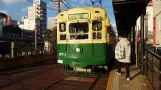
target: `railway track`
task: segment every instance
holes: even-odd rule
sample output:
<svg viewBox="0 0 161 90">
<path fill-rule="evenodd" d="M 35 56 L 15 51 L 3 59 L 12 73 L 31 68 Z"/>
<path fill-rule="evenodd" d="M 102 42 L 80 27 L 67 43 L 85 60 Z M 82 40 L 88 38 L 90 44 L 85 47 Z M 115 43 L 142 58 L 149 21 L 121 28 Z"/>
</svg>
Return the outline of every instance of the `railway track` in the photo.
<svg viewBox="0 0 161 90">
<path fill-rule="evenodd" d="M 6 75 L 3 76 L 1 72 L 0 79 L 0 90 L 106 90 L 105 87 L 106 89 L 108 78 L 108 73 L 103 75 L 99 73 L 95 74 L 85 73 L 71 73 L 65 74 L 64 70 L 64 66 L 60 64 L 51 64 L 47 65 L 44 65 L 36 67 L 27 68 L 23 70 L 14 71 L 10 72 L 6 72 Z"/>
<path fill-rule="evenodd" d="M 33 68 L 29 68 L 23 71 L 24 70 L 16 71 L 15 71 L 4 76 L 0 76 L 0 78 L 2 81 L 0 81 L 1 85 L 0 83 L 0 89 L 2 89 L 6 87 L 9 87 L 17 83 L 22 82 L 28 79 L 39 76 L 48 72 L 51 71 L 55 70 L 61 67 L 64 67 L 62 65 L 58 65 L 52 66 L 48 65 L 50 66 L 45 66 L 47 67 L 43 66 L 38 68 L 38 67 L 34 69 Z M 5 84 L 5 81 L 2 85 L 3 79 L 6 78 L 7 80 L 12 79 L 12 81 L 6 82 Z"/>
<path fill-rule="evenodd" d="M 94 76 L 88 77 L 90 76 L 86 77 L 78 76 L 66 75 L 55 82 L 49 86 L 44 89 L 45 90 L 94 90 L 95 87 L 99 80 L 102 76 L 100 73 L 99 75 L 92 77 Z"/>
<path fill-rule="evenodd" d="M 6 75 L 19 73 L 24 72 L 32 71 L 46 68 L 47 67 L 51 68 L 49 67 L 52 65 L 57 63 L 54 62 L 50 62 L 52 63 L 46 63 L 38 65 L 32 66 L 28 66 L 15 69 L 11 70 L 3 71 L 0 72 L 0 76 L 2 76 Z M 46 66 L 47 65 L 49 66 Z"/>
</svg>

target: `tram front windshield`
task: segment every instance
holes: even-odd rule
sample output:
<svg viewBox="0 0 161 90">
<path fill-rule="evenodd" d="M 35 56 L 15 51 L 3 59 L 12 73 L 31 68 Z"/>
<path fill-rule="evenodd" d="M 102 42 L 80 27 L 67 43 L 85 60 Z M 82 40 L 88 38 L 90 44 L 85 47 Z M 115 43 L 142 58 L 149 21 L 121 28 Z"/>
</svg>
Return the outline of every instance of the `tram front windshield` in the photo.
<svg viewBox="0 0 161 90">
<path fill-rule="evenodd" d="M 88 33 L 89 29 L 89 26 L 87 22 L 78 22 L 76 23 L 70 23 L 69 26 L 70 40 L 75 40 L 88 39 L 89 37 Z"/>
</svg>

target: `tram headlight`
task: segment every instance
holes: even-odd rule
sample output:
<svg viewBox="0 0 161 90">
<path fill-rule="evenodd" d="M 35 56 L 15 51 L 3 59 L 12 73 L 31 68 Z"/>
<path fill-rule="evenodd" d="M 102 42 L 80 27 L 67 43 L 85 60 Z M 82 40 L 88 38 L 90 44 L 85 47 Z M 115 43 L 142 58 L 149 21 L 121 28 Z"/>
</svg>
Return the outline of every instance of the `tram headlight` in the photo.
<svg viewBox="0 0 161 90">
<path fill-rule="evenodd" d="M 80 53 L 81 49 L 79 48 L 77 48 L 75 49 L 77 53 Z"/>
</svg>

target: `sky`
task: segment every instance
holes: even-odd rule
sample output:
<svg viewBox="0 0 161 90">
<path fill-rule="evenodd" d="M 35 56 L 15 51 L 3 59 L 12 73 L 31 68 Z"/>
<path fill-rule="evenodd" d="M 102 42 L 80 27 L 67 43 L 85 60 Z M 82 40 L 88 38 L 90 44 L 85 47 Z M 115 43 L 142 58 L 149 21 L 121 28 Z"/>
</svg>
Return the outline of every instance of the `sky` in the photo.
<svg viewBox="0 0 161 90">
<path fill-rule="evenodd" d="M 27 8 L 30 6 L 32 6 L 32 2 L 28 2 L 33 0 L 28 0 L 30 1 L 26 0 L 0 0 L 0 12 L 6 13 L 7 15 L 11 16 L 12 19 L 17 20 L 21 20 L 22 16 L 27 16 Z M 115 25 L 115 18 L 113 14 L 112 1 L 113 0 L 103 0 L 102 3 L 102 5 L 106 10 L 110 19 L 111 24 Z M 91 0 L 67 0 L 65 1 L 69 2 L 72 7 L 77 7 L 92 6 L 91 2 L 89 1 Z M 50 17 L 55 17 L 57 14 L 57 12 L 51 9 L 47 9 L 47 16 Z M 51 4 L 48 6 L 53 7 L 55 6 L 56 9 L 56 5 L 52 4 L 51 6 Z M 49 0 L 44 0 L 47 1 L 51 1 Z M 64 6 L 60 7 L 63 8 L 63 7 Z M 64 8 L 65 10 L 65 7 Z"/>
</svg>

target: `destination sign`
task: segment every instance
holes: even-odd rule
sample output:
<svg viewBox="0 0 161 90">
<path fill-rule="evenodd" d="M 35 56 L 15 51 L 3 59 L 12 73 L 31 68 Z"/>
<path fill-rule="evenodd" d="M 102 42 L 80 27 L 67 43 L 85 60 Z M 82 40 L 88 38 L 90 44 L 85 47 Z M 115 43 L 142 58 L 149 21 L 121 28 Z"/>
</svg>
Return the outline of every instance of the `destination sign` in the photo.
<svg viewBox="0 0 161 90">
<path fill-rule="evenodd" d="M 81 13 L 79 14 L 70 14 L 68 18 L 70 19 L 68 20 L 81 19 L 88 19 L 89 15 L 86 13 Z"/>
</svg>

